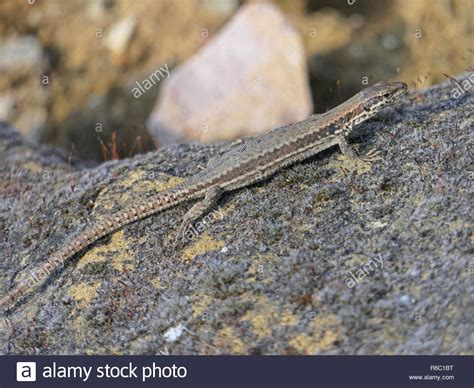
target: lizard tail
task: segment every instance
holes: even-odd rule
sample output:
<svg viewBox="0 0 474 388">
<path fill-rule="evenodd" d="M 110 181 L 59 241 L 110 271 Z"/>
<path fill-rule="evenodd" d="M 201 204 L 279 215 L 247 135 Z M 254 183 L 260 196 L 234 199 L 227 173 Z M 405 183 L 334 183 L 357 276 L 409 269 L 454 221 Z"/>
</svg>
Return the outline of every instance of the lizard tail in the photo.
<svg viewBox="0 0 474 388">
<path fill-rule="evenodd" d="M 24 295 L 42 285 L 51 274 L 63 267 L 70 258 L 77 253 L 102 237 L 115 231 L 128 224 L 174 206 L 189 199 L 182 191 L 169 191 L 171 192 L 161 193 L 142 204 L 135 207 L 130 207 L 127 211 L 115 213 L 86 230 L 65 244 L 38 268 L 30 272 L 26 279 L 22 280 L 18 285 L 4 296 L 0 301 L 0 313 L 8 310 L 14 307 Z"/>
</svg>

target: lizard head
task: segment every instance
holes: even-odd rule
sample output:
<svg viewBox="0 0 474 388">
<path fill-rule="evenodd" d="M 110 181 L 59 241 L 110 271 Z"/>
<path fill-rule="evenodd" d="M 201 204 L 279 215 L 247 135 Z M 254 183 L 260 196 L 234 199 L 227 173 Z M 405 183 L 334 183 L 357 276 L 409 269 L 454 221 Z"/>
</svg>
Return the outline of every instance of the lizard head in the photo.
<svg viewBox="0 0 474 388">
<path fill-rule="evenodd" d="M 381 81 L 359 92 L 345 103 L 341 105 L 344 114 L 349 109 L 352 113 L 344 125 L 344 131 L 345 135 L 349 135 L 354 126 L 374 116 L 386 105 L 390 103 L 402 94 L 406 92 L 407 88 L 407 84 L 403 82 L 389 82 Z"/>
<path fill-rule="evenodd" d="M 402 82 L 389 82 L 381 81 L 363 90 L 345 103 L 342 109 L 344 113 L 348 106 L 353 113 L 352 113 L 344 126 L 344 132 L 346 136 L 351 132 L 354 126 L 374 116 L 386 105 L 390 103 L 402 94 L 407 90 L 407 85 Z"/>
<path fill-rule="evenodd" d="M 377 112 L 385 105 L 390 103 L 397 98 L 402 94 L 406 92 L 407 88 L 407 84 L 403 82 L 389 82 L 381 81 L 361 91 L 360 94 L 361 101 L 364 108 L 369 114 L 371 113 L 375 114 Z"/>
</svg>

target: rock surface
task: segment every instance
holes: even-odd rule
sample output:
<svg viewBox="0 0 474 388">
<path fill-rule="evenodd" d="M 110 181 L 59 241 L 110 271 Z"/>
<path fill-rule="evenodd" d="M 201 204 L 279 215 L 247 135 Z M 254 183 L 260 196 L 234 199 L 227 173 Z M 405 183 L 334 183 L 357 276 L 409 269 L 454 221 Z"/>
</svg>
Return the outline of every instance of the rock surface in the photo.
<svg viewBox="0 0 474 388">
<path fill-rule="evenodd" d="M 176 229 L 189 204 L 185 204 L 127 226 L 76 256 L 64 269 L 51 277 L 49 283 L 0 321 L 0 352 L 14 354 L 340 354 L 465 354 L 473 351 L 472 248 L 472 156 L 469 140 L 472 135 L 474 97 L 468 92 L 454 98 L 455 83 L 446 83 L 421 92 L 414 91 L 360 127 L 353 141 L 361 154 L 376 146 L 384 158 L 370 166 L 354 167 L 335 149 L 292 167 L 265 182 L 224 196 L 215 210 L 220 212 L 174 258 L 170 255 Z M 47 258 L 49 252 L 103 214 L 121 209 L 176 184 L 185 175 L 196 173 L 219 148 L 202 146 L 177 146 L 125 160 L 108 162 L 90 170 L 53 148 L 31 146 L 5 125 L 0 127 L 0 231 L 0 295 L 4 293 L 31 268 Z M 368 275 L 361 279 L 360 270 L 365 267 Z M 353 274 L 357 281 L 351 288 L 349 284 Z M 384 267 L 374 265 L 380 259 Z"/>
<path fill-rule="evenodd" d="M 280 11 L 274 5 L 254 3 L 243 6 L 215 38 L 205 46 L 191 59 L 171 72 L 171 78 L 164 83 L 155 109 L 151 114 L 147 124 L 151 132 L 161 142 L 170 142 L 180 140 L 207 142 L 234 139 L 239 136 L 261 133 L 274 127 L 305 119 L 312 113 L 312 106 L 303 45 L 299 36 Z"/>
</svg>

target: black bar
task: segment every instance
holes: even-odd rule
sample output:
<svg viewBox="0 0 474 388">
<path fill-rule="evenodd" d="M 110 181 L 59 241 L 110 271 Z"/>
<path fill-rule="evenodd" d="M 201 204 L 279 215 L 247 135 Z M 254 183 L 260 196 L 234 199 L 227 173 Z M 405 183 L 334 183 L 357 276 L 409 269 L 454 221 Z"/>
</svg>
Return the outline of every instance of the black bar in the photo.
<svg viewBox="0 0 474 388">
<path fill-rule="evenodd" d="M 23 387 L 53 387 L 57 386 L 78 387 L 102 387 L 106 386 L 123 387 L 151 386 L 168 387 L 253 387 L 368 387 L 473 387 L 473 375 L 474 365 L 472 356 L 180 356 L 0 356 L 0 388 Z M 31 368 L 16 362 L 36 362 L 36 382 L 17 382 L 17 369 L 23 373 L 23 378 L 31 378 Z M 143 381 L 147 374 L 153 371 L 154 366 L 155 378 L 150 377 Z M 122 369 L 123 377 L 112 377 Z M 414 380 L 409 376 L 421 376 L 422 380 Z M 61 373 L 69 372 L 69 378 L 62 377 Z M 67 367 L 86 367 L 72 369 Z"/>
</svg>

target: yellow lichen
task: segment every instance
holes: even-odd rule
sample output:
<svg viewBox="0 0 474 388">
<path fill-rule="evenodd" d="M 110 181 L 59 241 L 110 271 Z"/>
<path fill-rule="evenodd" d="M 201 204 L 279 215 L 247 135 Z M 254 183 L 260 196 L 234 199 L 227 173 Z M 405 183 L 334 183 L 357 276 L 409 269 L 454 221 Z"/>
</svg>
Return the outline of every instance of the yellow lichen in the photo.
<svg viewBox="0 0 474 388">
<path fill-rule="evenodd" d="M 92 300 L 96 295 L 98 289 L 101 283 L 100 281 L 97 281 L 92 284 L 85 283 L 81 283 L 74 285 L 69 288 L 68 293 L 77 303 L 78 307 L 82 309 L 88 306 Z"/>
<path fill-rule="evenodd" d="M 162 191 L 171 189 L 175 187 L 183 181 L 183 179 L 179 177 L 165 175 L 167 178 L 167 180 L 160 180 L 156 182 L 153 182 L 153 185 L 154 189 L 160 192 Z"/>
<path fill-rule="evenodd" d="M 340 327 L 335 316 L 331 314 L 332 315 L 318 315 L 310 323 L 307 333 L 301 333 L 294 338 L 288 343 L 300 354 L 306 354 L 304 355 L 316 354 L 320 352 L 331 348 L 338 339 L 340 335 Z"/>
<path fill-rule="evenodd" d="M 300 319 L 288 310 L 279 310 L 267 297 L 258 297 L 255 301 L 255 296 L 254 299 L 253 309 L 247 311 L 240 320 L 242 322 L 250 322 L 252 333 L 259 339 L 272 336 L 272 327 L 296 325 Z"/>
<path fill-rule="evenodd" d="M 76 343 L 84 343 L 87 331 L 87 323 L 83 315 L 78 315 L 72 322 L 73 331 Z"/>
<path fill-rule="evenodd" d="M 234 211 L 236 207 L 236 205 L 232 203 L 228 205 L 222 208 L 223 207 L 219 207 L 219 211 L 220 215 L 224 216 L 228 215 Z"/>
<path fill-rule="evenodd" d="M 141 193 L 148 192 L 161 192 L 173 188 L 178 184 L 182 182 L 182 178 L 172 176 L 162 173 L 155 173 L 151 176 L 149 171 L 145 170 L 134 170 L 120 182 L 120 186 L 123 190 L 131 187 L 132 191 Z"/>
<path fill-rule="evenodd" d="M 299 318 L 288 310 L 284 310 L 280 315 L 279 318 L 279 322 L 283 325 L 287 326 L 292 325 L 297 325 L 299 321 Z"/>
<path fill-rule="evenodd" d="M 247 313 L 243 319 L 250 322 L 252 327 L 252 331 L 259 339 L 270 336 L 272 332 L 269 322 L 272 318 L 271 314 L 267 315 L 264 313 L 260 313 L 255 314 L 255 310 L 250 313 Z"/>
<path fill-rule="evenodd" d="M 270 284 L 274 280 L 266 274 L 270 274 L 270 266 L 274 265 L 277 260 L 276 256 L 268 254 L 261 255 L 257 255 L 254 261 L 248 268 L 246 272 L 248 276 L 247 277 L 246 282 L 251 283 L 258 282 L 262 284 Z"/>
<path fill-rule="evenodd" d="M 218 249 L 224 247 L 224 242 L 220 240 L 216 240 L 211 237 L 205 232 L 200 237 L 200 238 L 191 245 L 184 250 L 181 256 L 183 260 L 187 261 L 191 261 L 197 256 L 203 253 Z"/>
<path fill-rule="evenodd" d="M 193 316 L 194 318 L 202 316 L 204 312 L 208 307 L 211 303 L 212 299 L 207 295 L 198 295 L 195 302 L 192 304 Z"/>
<path fill-rule="evenodd" d="M 131 262 L 133 254 L 129 247 L 128 242 L 124 238 L 124 233 L 122 229 L 112 237 L 112 241 L 109 245 L 109 251 L 114 253 L 113 258 L 112 265 L 117 271 L 132 270 L 136 268 L 133 262 Z"/>
<path fill-rule="evenodd" d="M 111 210 L 116 205 L 118 195 L 120 198 L 120 202 L 125 204 L 134 202 L 137 198 L 137 194 L 150 193 L 154 194 L 173 188 L 182 181 L 182 178 L 171 176 L 166 174 L 158 173 L 150 177 L 150 172 L 146 170 L 134 170 L 114 185 L 104 188 L 97 197 L 94 203 L 94 208 L 100 207 L 106 210 Z"/>
<path fill-rule="evenodd" d="M 366 162 L 361 159 L 352 159 L 348 157 L 341 153 L 339 153 L 337 157 L 337 162 L 329 162 L 329 165 L 333 164 L 337 166 L 339 169 L 342 168 L 351 172 L 355 172 L 358 176 L 369 172 L 372 168 L 370 163 Z"/>
<path fill-rule="evenodd" d="M 161 279 L 158 277 L 153 277 L 150 281 L 151 284 L 154 288 L 159 290 L 163 288 L 162 284 L 161 283 Z"/>
<path fill-rule="evenodd" d="M 107 257 L 106 253 L 111 252 L 113 255 L 113 259 L 112 263 L 114 268 L 119 271 L 128 270 L 132 270 L 135 268 L 133 263 L 127 262 L 133 259 L 132 258 L 133 254 L 126 239 L 125 239 L 123 230 L 120 230 L 112 234 L 111 239 L 109 243 L 92 247 L 81 259 L 78 264 L 77 268 L 81 268 L 90 263 L 97 263 L 105 261 Z"/>
<path fill-rule="evenodd" d="M 43 171 L 43 167 L 36 163 L 32 161 L 28 161 L 22 165 L 22 167 L 34 173 L 39 173 L 39 172 Z"/>
<path fill-rule="evenodd" d="M 246 345 L 235 333 L 234 329 L 231 327 L 225 327 L 217 332 L 216 335 L 214 345 L 223 353 L 236 355 L 237 354 L 247 354 L 248 350 Z"/>
</svg>

